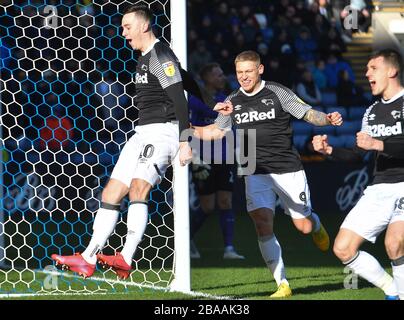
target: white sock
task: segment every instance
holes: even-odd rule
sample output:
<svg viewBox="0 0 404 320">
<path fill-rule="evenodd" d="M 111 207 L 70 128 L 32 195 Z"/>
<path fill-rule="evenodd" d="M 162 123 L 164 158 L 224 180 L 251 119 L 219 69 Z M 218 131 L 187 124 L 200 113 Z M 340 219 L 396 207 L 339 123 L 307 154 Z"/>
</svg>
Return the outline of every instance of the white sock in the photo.
<svg viewBox="0 0 404 320">
<path fill-rule="evenodd" d="M 373 284 L 383 290 L 386 295 L 397 295 L 397 290 L 394 282 L 392 277 L 386 272 L 375 258 L 371 255 L 364 251 L 358 251 L 356 258 L 353 258 L 350 263 L 349 261 L 346 265 L 357 274 L 369 282 Z"/>
<path fill-rule="evenodd" d="M 263 258 L 268 267 L 271 271 L 276 282 L 278 286 L 283 282 L 288 283 L 287 279 L 286 281 L 285 269 L 282 257 L 282 251 L 279 243 L 274 235 L 266 237 L 260 237 L 258 240 L 259 247 Z"/>
<path fill-rule="evenodd" d="M 148 207 L 146 203 L 135 203 L 130 205 L 128 210 L 127 225 L 128 230 L 126 238 L 124 247 L 121 253 L 125 261 L 128 265 L 132 265 L 132 259 L 138 245 L 141 241 L 143 237 L 148 221 Z"/>
<path fill-rule="evenodd" d="M 404 256 L 402 257 L 394 261 L 393 261 L 392 266 L 394 281 L 397 287 L 398 294 L 400 298 L 400 300 L 404 300 Z M 393 264 L 394 262 L 395 264 L 397 260 L 397 265 Z"/>
<path fill-rule="evenodd" d="M 313 228 L 312 227 L 312 232 L 316 232 L 320 230 L 321 223 L 319 218 L 317 214 L 313 212 L 312 211 L 311 215 L 314 221 Z"/>
<path fill-rule="evenodd" d="M 82 256 L 87 262 L 91 264 L 95 264 L 97 259 L 96 254 L 104 247 L 107 240 L 113 231 L 115 227 L 119 215 L 119 211 L 102 208 L 98 209 L 93 225 L 93 234 L 90 243 L 82 254 Z"/>
</svg>

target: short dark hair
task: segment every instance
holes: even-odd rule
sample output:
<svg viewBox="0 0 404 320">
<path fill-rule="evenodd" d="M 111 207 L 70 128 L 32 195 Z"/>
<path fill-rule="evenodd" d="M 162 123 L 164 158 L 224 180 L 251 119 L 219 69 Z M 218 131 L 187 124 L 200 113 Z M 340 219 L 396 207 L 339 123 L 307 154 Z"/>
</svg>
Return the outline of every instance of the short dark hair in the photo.
<svg viewBox="0 0 404 320">
<path fill-rule="evenodd" d="M 204 82 L 208 74 L 212 72 L 212 70 L 216 68 L 220 68 L 220 65 L 218 63 L 215 62 L 209 63 L 203 66 L 199 72 L 200 77 Z"/>
<path fill-rule="evenodd" d="M 399 80 L 401 81 L 403 75 L 404 65 L 403 59 L 400 53 L 397 51 L 393 49 L 384 49 L 374 53 L 370 56 L 369 60 L 381 57 L 395 68 L 397 69 L 398 75 Z"/>
<path fill-rule="evenodd" d="M 149 22 L 150 26 L 152 25 L 153 21 L 153 14 L 149 7 L 147 5 L 143 4 L 132 4 L 134 5 L 130 5 L 124 9 L 123 14 L 123 15 L 131 13 L 135 13 L 136 15 L 140 16 L 145 19 L 144 20 Z"/>
</svg>

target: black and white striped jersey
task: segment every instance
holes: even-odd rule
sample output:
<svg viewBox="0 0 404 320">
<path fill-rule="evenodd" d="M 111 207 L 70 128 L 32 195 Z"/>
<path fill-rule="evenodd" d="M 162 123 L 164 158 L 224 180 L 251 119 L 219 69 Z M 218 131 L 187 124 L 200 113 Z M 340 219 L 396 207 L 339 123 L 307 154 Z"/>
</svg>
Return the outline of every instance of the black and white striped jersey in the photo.
<svg viewBox="0 0 404 320">
<path fill-rule="evenodd" d="M 374 160 L 373 180 L 371 184 L 390 183 L 404 182 L 404 89 L 388 101 L 381 99 L 370 106 L 366 111 L 363 117 L 361 130 L 367 133 L 374 138 L 383 141 L 384 145 L 384 150 L 380 152 L 373 151 Z M 355 162 L 360 162 L 367 152 L 357 146 L 352 149 L 340 148 L 333 148 L 332 154 L 329 158 L 336 161 Z"/>
<path fill-rule="evenodd" d="M 262 81 L 260 90 L 253 95 L 247 93 L 241 88 L 228 96 L 227 100 L 231 100 L 233 107 L 233 113 L 229 116 L 224 116 L 220 114 L 216 120 L 216 124 L 223 129 L 228 129 L 233 125 L 238 129 L 243 129 L 244 143 L 249 143 L 248 133 L 247 129 L 256 129 L 256 135 L 255 141 L 256 147 L 256 167 L 255 174 L 294 172 L 303 169 L 299 154 L 293 145 L 291 121 L 291 116 L 301 119 L 311 107 L 305 103 L 299 98 L 289 89 L 278 83 Z"/>
<path fill-rule="evenodd" d="M 182 81 L 179 61 L 171 49 L 166 45 L 159 41 L 157 41 L 151 50 L 139 57 L 136 69 L 135 85 L 136 89 L 136 103 L 139 110 L 139 125 L 144 125 L 154 123 L 162 123 L 169 122 L 176 119 L 175 111 L 173 102 L 169 97 L 165 89 Z"/>
</svg>

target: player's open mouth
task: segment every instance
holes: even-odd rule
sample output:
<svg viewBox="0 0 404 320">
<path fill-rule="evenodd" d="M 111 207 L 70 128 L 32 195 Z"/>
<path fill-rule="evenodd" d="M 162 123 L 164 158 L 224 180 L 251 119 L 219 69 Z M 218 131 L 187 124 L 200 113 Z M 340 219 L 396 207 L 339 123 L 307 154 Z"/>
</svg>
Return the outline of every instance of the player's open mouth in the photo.
<svg viewBox="0 0 404 320">
<path fill-rule="evenodd" d="M 377 81 L 371 80 L 369 80 L 370 86 L 373 88 L 375 86 L 376 82 Z"/>
</svg>

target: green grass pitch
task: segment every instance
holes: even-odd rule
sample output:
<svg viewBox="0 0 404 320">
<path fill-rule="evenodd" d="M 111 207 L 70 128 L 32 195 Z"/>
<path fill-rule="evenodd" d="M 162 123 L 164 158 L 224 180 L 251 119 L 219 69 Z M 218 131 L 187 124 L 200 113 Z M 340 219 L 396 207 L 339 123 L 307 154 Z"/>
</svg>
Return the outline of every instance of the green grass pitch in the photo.
<svg viewBox="0 0 404 320">
<path fill-rule="evenodd" d="M 276 290 L 276 285 L 259 252 L 256 235 L 252 222 L 246 213 L 236 215 L 235 244 L 239 253 L 245 255 L 246 260 L 223 260 L 223 245 L 218 216 L 211 216 L 196 236 L 195 241 L 201 254 L 201 259 L 191 261 L 192 290 L 197 294 L 191 295 L 150 288 L 126 287 L 121 284 L 100 286 L 105 290 L 93 293 L 89 292 L 82 294 L 58 294 L 39 296 L 20 297 L 17 299 L 47 299 L 51 300 L 72 299 L 85 300 L 89 299 L 162 300 L 178 299 L 182 300 L 227 298 L 238 299 L 267 300 L 270 294 Z M 289 282 L 293 291 L 293 295 L 289 300 L 382 300 L 384 296 L 383 292 L 360 278 L 358 284 L 358 289 L 344 289 L 344 281 L 349 274 L 344 273 L 344 269 L 332 252 L 322 253 L 314 245 L 311 240 L 311 236 L 304 236 L 295 229 L 289 217 L 279 212 L 275 219 L 275 232 L 283 250 L 283 257 Z M 343 219 L 343 215 L 333 214 L 319 214 L 323 222 L 330 234 L 332 243 Z M 363 249 L 376 256 L 383 266 L 387 267 L 390 274 L 389 261 L 383 247 L 383 233 L 375 245 L 366 244 Z M 75 282 L 81 285 L 83 281 L 88 281 L 89 287 L 92 280 L 75 279 L 71 281 L 62 277 L 61 282 L 65 281 L 65 287 L 74 291 Z M 17 273 L 9 273 L 10 288 L 14 277 L 18 277 Z M 39 282 L 30 284 L 34 293 L 39 286 Z M 33 277 L 31 273 L 23 273 L 23 277 L 28 280 Z M 3 286 L 1 294 L 5 292 L 7 287 Z M 116 279 L 111 272 L 110 279 Z"/>
</svg>

